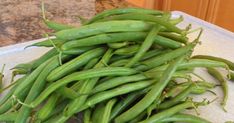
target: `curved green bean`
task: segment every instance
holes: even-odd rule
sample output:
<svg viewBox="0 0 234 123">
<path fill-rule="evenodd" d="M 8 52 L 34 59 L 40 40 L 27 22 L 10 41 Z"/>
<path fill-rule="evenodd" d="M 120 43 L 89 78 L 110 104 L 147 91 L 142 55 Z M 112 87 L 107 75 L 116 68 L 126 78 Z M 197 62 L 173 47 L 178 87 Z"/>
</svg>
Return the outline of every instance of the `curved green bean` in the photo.
<svg viewBox="0 0 234 123">
<path fill-rule="evenodd" d="M 110 121 L 110 117 L 112 109 L 114 105 L 117 101 L 117 99 L 115 98 L 110 100 L 109 100 L 106 105 L 100 120 L 101 122 L 102 123 L 109 123 Z"/>
<path fill-rule="evenodd" d="M 195 55 L 197 56 L 193 56 L 192 58 L 199 59 L 206 59 L 218 61 L 222 62 L 228 65 L 228 67 L 232 70 L 234 70 L 234 63 L 226 59 L 224 59 L 219 57 L 204 55 Z"/>
<path fill-rule="evenodd" d="M 167 117 L 159 121 L 158 123 L 162 123 L 167 122 L 165 123 L 170 122 L 179 122 L 194 123 L 211 123 L 211 122 L 197 116 L 196 116 L 189 114 L 185 114 L 180 113 L 173 115 L 169 117 Z"/>
<path fill-rule="evenodd" d="M 147 52 L 147 49 L 148 51 L 153 43 L 154 39 L 157 35 L 158 31 L 159 33 L 160 27 L 160 26 L 155 25 L 152 29 L 148 34 L 144 41 L 141 45 L 139 49 L 135 55 L 133 57 L 125 66 L 126 67 L 132 67 L 135 63 L 139 61 L 143 55 Z"/>
<path fill-rule="evenodd" d="M 223 93 L 223 99 L 221 103 L 221 104 L 223 107 L 224 108 L 225 108 L 228 97 L 228 86 L 227 82 L 220 72 L 216 69 L 214 68 L 207 68 L 209 74 L 213 76 L 213 77 L 219 81 L 222 87 Z"/>
<path fill-rule="evenodd" d="M 88 25 L 82 26 L 79 28 L 68 29 L 60 31 L 56 33 L 55 34 L 57 39 L 68 40 L 79 39 L 90 36 L 104 33 L 117 32 L 130 32 L 145 31 L 149 30 L 151 26 L 151 24 L 145 22 L 139 21 L 129 20 L 125 20 L 127 21 L 112 21 L 96 23 Z M 127 27 L 129 28 L 126 28 Z"/>
</svg>

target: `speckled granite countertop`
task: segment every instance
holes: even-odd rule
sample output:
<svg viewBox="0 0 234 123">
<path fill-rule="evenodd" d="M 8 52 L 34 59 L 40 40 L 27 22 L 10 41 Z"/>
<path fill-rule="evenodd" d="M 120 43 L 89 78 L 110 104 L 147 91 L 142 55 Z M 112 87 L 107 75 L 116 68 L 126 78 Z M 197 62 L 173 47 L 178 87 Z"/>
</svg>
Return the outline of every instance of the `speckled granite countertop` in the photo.
<svg viewBox="0 0 234 123">
<path fill-rule="evenodd" d="M 43 23 L 41 13 L 41 4 L 40 0 L 0 0 L 0 47 L 3 46 L 14 44 L 41 38 L 44 36 L 42 35 L 51 31 Z M 45 0 L 46 15 L 49 19 L 57 22 L 70 24 L 73 25 L 79 25 L 79 21 L 77 17 L 79 15 L 88 18 L 92 17 L 96 12 L 100 12 L 107 9 L 123 7 L 130 6 L 123 0 L 66 0 Z"/>
</svg>

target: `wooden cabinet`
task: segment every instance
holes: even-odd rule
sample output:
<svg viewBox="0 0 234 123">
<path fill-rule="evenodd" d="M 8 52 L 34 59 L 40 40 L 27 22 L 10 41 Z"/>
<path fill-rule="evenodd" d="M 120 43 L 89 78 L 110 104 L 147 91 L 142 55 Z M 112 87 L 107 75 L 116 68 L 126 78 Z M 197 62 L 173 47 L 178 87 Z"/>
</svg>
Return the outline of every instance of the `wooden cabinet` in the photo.
<svg viewBox="0 0 234 123">
<path fill-rule="evenodd" d="M 167 11 L 182 11 L 189 14 L 202 19 L 220 26 L 234 32 L 234 0 L 186 0 L 127 0 L 128 2 L 140 7 L 152 9 L 155 9 Z"/>
</svg>

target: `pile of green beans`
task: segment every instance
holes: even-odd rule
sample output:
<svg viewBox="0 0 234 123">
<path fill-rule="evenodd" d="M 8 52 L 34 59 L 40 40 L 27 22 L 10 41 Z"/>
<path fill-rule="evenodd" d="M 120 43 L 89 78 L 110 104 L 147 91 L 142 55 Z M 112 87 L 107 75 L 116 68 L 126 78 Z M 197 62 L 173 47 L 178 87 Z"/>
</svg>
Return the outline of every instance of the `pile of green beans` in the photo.
<svg viewBox="0 0 234 123">
<path fill-rule="evenodd" d="M 199 43 L 199 39 L 202 29 L 199 35 L 191 42 L 187 36 L 190 31 L 189 28 L 180 28 L 176 25 L 183 21 L 183 16 L 172 20 L 170 12 L 151 10 L 136 8 L 123 8 L 105 11 L 82 23 L 81 27 L 76 27 L 51 21 L 43 17 L 45 25 L 54 31 L 55 38 L 35 43 L 26 47 L 43 47 L 50 48 L 50 50 L 36 59 L 26 63 L 19 64 L 12 68 L 12 77 L 21 75 L 13 84 L 5 88 L 1 86 L 1 93 L 5 90 L 9 90 L 7 94 L 0 98 L 0 122 L 31 123 L 64 123 L 74 118 L 85 123 L 149 123 L 180 122 L 203 123 L 210 123 L 209 121 L 200 117 L 189 114 L 184 114 L 182 110 L 187 110 L 203 106 L 208 105 L 209 101 L 196 102 L 192 101 L 193 95 L 199 95 L 209 92 L 217 86 L 215 85 L 220 85 L 223 91 L 223 99 L 220 103 L 224 110 L 228 99 L 228 79 L 234 80 L 234 63 L 228 60 L 213 56 L 203 55 L 191 56 L 194 49 Z M 214 77 L 220 83 L 215 84 L 208 81 L 194 73 L 194 68 L 206 68 L 208 73 Z M 226 77 L 219 70 L 222 69 L 227 70 L 230 74 Z M 0 81 L 2 85 L 3 74 L 0 72 Z M 79 113 L 83 118 L 77 117 Z M 195 74 L 197 78 L 193 78 Z"/>
</svg>

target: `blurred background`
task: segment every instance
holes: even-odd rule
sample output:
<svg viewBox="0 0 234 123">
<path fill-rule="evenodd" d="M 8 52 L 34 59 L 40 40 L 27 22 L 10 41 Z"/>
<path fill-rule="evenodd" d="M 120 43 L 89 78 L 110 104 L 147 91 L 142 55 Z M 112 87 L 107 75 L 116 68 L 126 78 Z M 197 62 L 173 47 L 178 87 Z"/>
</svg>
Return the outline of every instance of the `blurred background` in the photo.
<svg viewBox="0 0 234 123">
<path fill-rule="evenodd" d="M 80 22 L 77 16 L 81 16 L 85 18 L 90 18 L 95 15 L 95 13 L 101 12 L 105 10 L 116 8 L 135 7 L 163 10 L 166 11 L 182 11 L 189 14 L 220 26 L 230 31 L 234 32 L 234 6 L 234 0 L 215 0 L 44 0 L 45 4 L 46 11 L 46 15 L 48 19 L 58 22 L 72 25 L 79 26 Z M 44 25 L 42 21 L 41 10 L 41 0 L 0 0 L 0 47 L 13 44 L 43 38 L 44 33 L 48 33 L 51 31 Z"/>
</svg>

